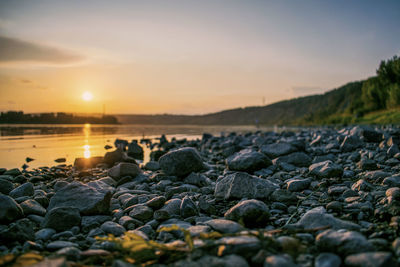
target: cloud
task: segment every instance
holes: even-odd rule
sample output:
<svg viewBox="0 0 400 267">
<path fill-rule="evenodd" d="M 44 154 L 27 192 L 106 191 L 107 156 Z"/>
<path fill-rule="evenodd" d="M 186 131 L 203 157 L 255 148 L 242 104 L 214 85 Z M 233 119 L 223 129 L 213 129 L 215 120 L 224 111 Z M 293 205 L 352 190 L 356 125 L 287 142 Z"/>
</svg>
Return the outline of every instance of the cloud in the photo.
<svg viewBox="0 0 400 267">
<path fill-rule="evenodd" d="M 32 42 L 20 40 L 15 38 L 0 36 L 0 63 L 9 62 L 35 62 L 42 63 L 65 64 L 78 62 L 83 60 L 85 58 L 83 56 L 70 51 Z"/>
</svg>

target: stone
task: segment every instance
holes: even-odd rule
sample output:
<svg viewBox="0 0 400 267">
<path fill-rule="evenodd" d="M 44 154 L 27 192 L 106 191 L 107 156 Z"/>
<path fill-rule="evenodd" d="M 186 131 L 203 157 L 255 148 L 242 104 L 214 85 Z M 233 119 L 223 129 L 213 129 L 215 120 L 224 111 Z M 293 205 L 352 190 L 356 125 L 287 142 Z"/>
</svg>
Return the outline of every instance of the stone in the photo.
<svg viewBox="0 0 400 267">
<path fill-rule="evenodd" d="M 162 207 L 165 203 L 166 202 L 166 198 L 163 196 L 158 196 L 151 199 L 145 203 L 146 205 L 147 206 L 153 209 L 158 209 Z"/>
<path fill-rule="evenodd" d="M 341 258 L 337 255 L 332 253 L 320 253 L 315 259 L 315 267 L 340 267 L 342 263 L 342 262 Z"/>
<path fill-rule="evenodd" d="M 47 211 L 47 213 L 42 224 L 42 227 L 46 228 L 50 228 L 54 229 L 58 231 L 68 230 L 74 226 L 79 226 L 81 222 L 81 217 L 78 208 L 70 207 L 59 207 L 51 209 L 48 213 Z"/>
<path fill-rule="evenodd" d="M 32 199 L 28 199 L 20 204 L 21 207 L 25 215 L 35 214 L 37 215 L 44 216 L 46 213 L 46 209 L 43 207 L 36 201 Z"/>
<path fill-rule="evenodd" d="M 111 216 L 103 215 L 95 215 L 91 216 L 82 216 L 81 219 L 81 227 L 82 231 L 87 232 L 94 228 L 98 227 L 102 224 L 107 221 L 109 221 L 112 219 Z"/>
<path fill-rule="evenodd" d="M 0 193 L 3 194 L 8 195 L 14 188 L 13 183 L 10 181 L 6 179 L 0 178 Z"/>
<path fill-rule="evenodd" d="M 296 152 L 283 156 L 279 157 L 273 160 L 274 165 L 280 165 L 283 163 L 289 164 L 298 167 L 309 167 L 309 166 L 312 162 L 312 160 L 306 153 L 302 152 Z"/>
<path fill-rule="evenodd" d="M 10 169 L 4 172 L 3 175 L 9 175 L 14 177 L 18 176 L 22 174 L 20 170 L 17 168 L 12 168 L 14 169 Z"/>
<path fill-rule="evenodd" d="M 103 162 L 107 164 L 110 168 L 111 167 L 116 163 L 119 162 L 121 162 L 125 159 L 125 155 L 122 149 L 121 148 L 117 148 L 116 150 L 108 152 L 104 155 Z"/>
<path fill-rule="evenodd" d="M 33 196 L 34 194 L 34 189 L 33 184 L 28 182 L 29 183 L 25 183 L 12 190 L 9 194 L 9 196 L 15 199 L 20 197 L 29 196 Z"/>
<path fill-rule="evenodd" d="M 311 183 L 311 180 L 307 178 L 305 179 L 294 179 L 290 180 L 287 184 L 287 190 L 294 192 L 304 191 L 306 188 L 307 190 Z"/>
<path fill-rule="evenodd" d="M 393 267 L 398 266 L 395 260 L 390 252 L 363 252 L 365 253 L 361 253 L 350 255 L 345 258 L 345 262 L 346 266 L 353 267 Z"/>
<path fill-rule="evenodd" d="M 275 158 L 289 154 L 296 151 L 297 150 L 296 147 L 295 147 L 288 143 L 282 142 L 278 142 L 280 143 L 275 143 L 261 146 L 260 151 L 266 155 L 270 158 Z"/>
<path fill-rule="evenodd" d="M 204 175 L 197 173 L 191 173 L 185 178 L 183 182 L 189 184 L 195 185 L 199 187 L 207 186 L 207 185 L 211 184 L 211 180 Z"/>
<path fill-rule="evenodd" d="M 158 161 L 150 161 L 146 163 L 144 167 L 144 169 L 152 171 L 156 171 L 160 169 L 160 163 L 159 165 Z"/>
<path fill-rule="evenodd" d="M 95 156 L 97 157 L 83 158 L 85 157 L 79 158 L 75 158 L 74 162 L 74 166 L 77 170 L 81 170 L 93 168 L 97 166 L 98 164 L 103 163 L 103 157 L 99 156 Z"/>
<path fill-rule="evenodd" d="M 332 215 L 327 213 L 326 212 L 325 208 L 321 206 L 322 207 L 317 207 L 307 211 L 295 225 L 302 228 L 307 229 L 318 228 L 328 226 L 333 229 L 339 229 L 358 230 L 362 227 L 354 223 L 336 218 Z"/>
<path fill-rule="evenodd" d="M 293 204 L 293 205 L 297 204 L 298 198 L 297 200 L 297 196 L 293 193 L 287 190 L 280 189 L 277 189 L 272 193 L 271 198 L 272 200 L 277 202 L 281 202 L 287 205 L 289 205 Z"/>
<path fill-rule="evenodd" d="M 66 241 L 55 241 L 48 243 L 46 247 L 49 251 L 56 251 L 60 249 L 62 249 L 68 247 L 78 247 L 78 244 L 72 242 Z"/>
<path fill-rule="evenodd" d="M 400 175 L 396 175 L 388 177 L 383 180 L 382 184 L 385 185 L 392 187 L 400 187 Z"/>
<path fill-rule="evenodd" d="M 335 230 L 327 230 L 317 235 L 316 240 L 316 245 L 323 251 L 332 252 L 340 254 L 345 256 L 358 253 L 365 252 L 374 251 L 374 246 L 361 234 L 359 232 L 342 230 L 337 231 Z"/>
<path fill-rule="evenodd" d="M 265 226 L 268 221 L 269 217 L 269 210 L 267 206 L 264 202 L 254 199 L 249 200 L 245 200 L 240 202 L 228 210 L 224 215 L 225 218 L 231 220 L 244 223 L 245 226 L 250 228 L 257 227 L 261 228 Z"/>
<path fill-rule="evenodd" d="M 171 216 L 174 215 L 180 215 L 180 208 L 182 200 L 180 199 L 175 198 L 167 201 L 161 209 L 155 212 L 162 211 L 164 211 Z"/>
<path fill-rule="evenodd" d="M 138 165 L 131 163 L 122 162 L 115 166 L 110 169 L 109 168 L 108 175 L 111 176 L 114 180 L 118 181 L 122 178 L 126 176 L 130 176 L 130 177 L 134 178 L 142 172 Z"/>
<path fill-rule="evenodd" d="M 344 152 L 351 152 L 358 148 L 362 147 L 363 143 L 360 139 L 359 137 L 352 135 L 348 135 L 347 137 L 346 135 L 340 146 L 341 151 Z"/>
<path fill-rule="evenodd" d="M 34 223 L 29 220 L 30 219 L 24 218 L 11 223 L 7 228 L 0 230 L 0 243 L 4 243 L 4 244 L 15 241 L 23 242 L 28 240 L 33 241 L 35 240 L 34 225 Z"/>
<path fill-rule="evenodd" d="M 56 235 L 56 230 L 55 230 L 51 228 L 45 228 L 41 229 L 35 233 L 35 240 L 41 240 L 46 241 L 50 239 L 55 233 Z"/>
<path fill-rule="evenodd" d="M 359 179 L 357 182 L 352 185 L 351 189 L 355 191 L 370 191 L 374 188 L 373 185 L 372 185 L 363 179 Z"/>
<path fill-rule="evenodd" d="M 209 226 L 214 230 L 223 233 L 235 233 L 244 230 L 244 228 L 238 223 L 230 220 L 222 219 L 214 219 L 210 220 L 203 223 Z"/>
<path fill-rule="evenodd" d="M 132 209 L 129 213 L 129 216 L 138 220 L 146 222 L 147 221 L 153 218 L 153 210 L 149 207 L 143 204 L 135 204 Z"/>
<path fill-rule="evenodd" d="M 297 267 L 298 265 L 294 263 L 293 262 L 289 257 L 278 255 L 272 255 L 274 256 L 269 256 L 266 258 L 263 266 L 266 267 L 279 267 L 283 266 L 288 267 Z"/>
<path fill-rule="evenodd" d="M 274 191 L 280 187 L 273 183 L 268 180 L 252 176 L 246 173 L 240 172 L 236 172 L 234 173 L 228 174 L 220 179 L 218 179 L 215 188 L 214 196 L 217 198 L 232 199 L 250 198 L 259 199 L 268 198 L 272 193 Z"/>
<path fill-rule="evenodd" d="M 128 149 L 127 152 L 128 156 L 135 158 L 133 159 L 138 159 L 142 160 L 144 155 L 144 152 L 142 147 L 134 140 L 128 145 Z"/>
<path fill-rule="evenodd" d="M 23 217 L 23 211 L 19 204 L 13 199 L 11 197 L 1 194 L 0 195 L 0 223 L 2 223 L 6 224 L 16 220 L 16 219 Z"/>
<path fill-rule="evenodd" d="M 321 178 L 340 177 L 341 177 L 343 173 L 343 169 L 340 165 L 336 164 L 329 160 L 321 162 L 312 164 L 309 168 L 309 170 L 310 174 Z"/>
<path fill-rule="evenodd" d="M 215 241 L 216 244 L 224 246 L 224 249 L 221 254 L 223 255 L 236 254 L 243 256 L 247 258 L 256 253 L 261 249 L 261 243 L 259 239 L 257 237 L 253 236 L 234 236 L 232 237 L 223 237 Z"/>
<path fill-rule="evenodd" d="M 119 219 L 118 223 L 124 227 L 125 229 L 130 230 L 134 230 L 136 227 L 137 221 L 132 218 L 129 216 L 123 216 Z"/>
<path fill-rule="evenodd" d="M 185 218 L 198 215 L 199 212 L 198 209 L 196 205 L 190 197 L 186 196 L 182 199 L 181 203 L 180 210 L 181 217 Z"/>
<path fill-rule="evenodd" d="M 126 229 L 124 227 L 117 223 L 111 221 L 107 221 L 102 224 L 100 228 L 106 233 L 108 234 L 112 234 L 115 236 L 120 236 L 125 233 Z"/>
<path fill-rule="evenodd" d="M 49 211 L 55 208 L 60 207 L 69 207 L 78 208 L 82 216 L 83 215 L 93 215 L 108 214 L 110 205 L 111 195 L 111 191 L 105 192 L 100 192 L 94 188 L 79 182 L 73 182 L 57 191 L 51 199 L 47 210 Z"/>
<path fill-rule="evenodd" d="M 227 255 L 222 257 L 218 257 L 207 255 L 204 256 L 195 262 L 196 263 L 198 267 L 206 266 L 213 267 L 221 266 L 222 267 L 247 267 L 249 266 L 246 260 L 242 257 L 238 255 L 232 254 L 231 255 Z M 182 262 L 184 263 L 183 264 L 179 266 L 183 267 L 190 266 L 187 262 Z"/>
<path fill-rule="evenodd" d="M 250 173 L 269 166 L 272 164 L 270 159 L 262 153 L 254 151 L 250 151 L 246 149 L 238 152 L 231 156 L 226 159 L 227 167 L 228 165 L 229 170 L 238 171 L 250 172 Z"/>
<path fill-rule="evenodd" d="M 177 150 L 171 151 L 160 157 L 159 160 L 160 168 L 168 175 L 172 175 L 180 177 L 186 176 L 192 172 L 197 172 L 203 169 L 203 162 L 201 156 L 195 148 L 188 147 L 184 147 Z"/>
</svg>

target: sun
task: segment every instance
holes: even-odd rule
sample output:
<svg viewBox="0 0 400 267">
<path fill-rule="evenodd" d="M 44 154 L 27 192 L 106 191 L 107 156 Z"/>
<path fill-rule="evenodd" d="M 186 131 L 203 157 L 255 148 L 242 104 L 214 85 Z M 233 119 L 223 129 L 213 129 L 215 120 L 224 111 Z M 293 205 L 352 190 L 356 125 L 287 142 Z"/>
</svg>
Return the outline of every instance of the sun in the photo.
<svg viewBox="0 0 400 267">
<path fill-rule="evenodd" d="M 82 95 L 82 99 L 85 101 L 91 101 L 93 98 L 93 96 L 91 92 L 87 91 L 85 91 Z"/>
</svg>

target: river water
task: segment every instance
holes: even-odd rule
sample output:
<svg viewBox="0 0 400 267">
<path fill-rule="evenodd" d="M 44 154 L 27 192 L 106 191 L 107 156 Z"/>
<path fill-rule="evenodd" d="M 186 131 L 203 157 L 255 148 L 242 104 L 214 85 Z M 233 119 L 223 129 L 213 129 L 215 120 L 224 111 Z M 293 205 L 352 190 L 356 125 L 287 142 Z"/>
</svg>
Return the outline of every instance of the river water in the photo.
<svg viewBox="0 0 400 267">
<path fill-rule="evenodd" d="M 263 131 L 278 130 L 278 129 L 249 126 L 182 126 L 128 125 L 92 125 L 88 124 L 82 125 L 30 125 L 26 124 L 22 125 L 3 125 L 0 125 L 0 168 L 21 168 L 23 164 L 27 164 L 29 169 L 45 166 L 53 166 L 58 164 L 54 160 L 58 158 L 66 158 L 66 164 L 73 164 L 76 157 L 84 157 L 103 156 L 107 151 L 104 147 L 107 145 L 113 146 L 115 139 L 124 139 L 130 141 L 134 139 L 139 140 L 143 138 L 154 139 L 165 133 L 168 140 L 174 137 L 178 139 L 187 138 L 188 140 L 192 139 L 201 138 L 202 134 L 206 132 L 217 136 L 231 132 L 236 132 L 240 133 L 259 130 Z M 144 151 L 144 162 L 149 160 L 150 149 L 143 145 Z M 26 162 L 27 157 L 35 159 L 30 162 Z"/>
</svg>

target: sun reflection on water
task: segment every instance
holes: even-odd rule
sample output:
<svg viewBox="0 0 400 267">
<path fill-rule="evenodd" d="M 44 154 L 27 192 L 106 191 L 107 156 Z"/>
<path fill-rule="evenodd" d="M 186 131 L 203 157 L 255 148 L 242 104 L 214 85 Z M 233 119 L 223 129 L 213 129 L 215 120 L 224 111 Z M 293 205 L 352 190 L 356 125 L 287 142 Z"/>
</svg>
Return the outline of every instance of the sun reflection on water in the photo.
<svg viewBox="0 0 400 267">
<path fill-rule="evenodd" d="M 89 140 L 91 129 L 91 124 L 87 123 L 84 126 L 84 131 L 85 141 L 84 139 L 85 145 L 83 146 L 84 150 L 84 158 L 89 158 L 91 157 L 91 153 L 90 149 Z"/>
<path fill-rule="evenodd" d="M 84 150 L 84 158 L 90 158 L 91 156 L 90 145 L 85 145 L 83 146 Z"/>
</svg>

